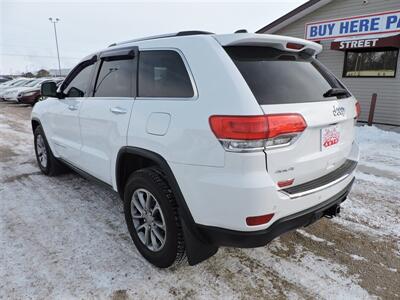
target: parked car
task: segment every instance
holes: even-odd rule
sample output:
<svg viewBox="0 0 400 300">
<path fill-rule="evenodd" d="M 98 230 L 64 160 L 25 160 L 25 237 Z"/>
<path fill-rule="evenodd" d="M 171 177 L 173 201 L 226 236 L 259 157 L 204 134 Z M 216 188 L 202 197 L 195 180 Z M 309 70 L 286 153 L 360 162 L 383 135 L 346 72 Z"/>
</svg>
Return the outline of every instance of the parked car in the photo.
<svg viewBox="0 0 400 300">
<path fill-rule="evenodd" d="M 322 50 L 321 45 L 301 39 L 273 35 L 244 33 L 221 35 L 198 32 L 180 33 L 118 43 L 86 57 L 72 70 L 58 90 L 53 82 L 42 84 L 42 95 L 50 98 L 35 104 L 32 113 L 32 125 L 38 166 L 45 175 L 55 175 L 66 165 L 79 173 L 111 187 L 122 197 L 128 230 L 139 252 L 150 262 L 159 267 L 168 267 L 187 257 L 189 264 L 196 264 L 215 254 L 220 246 L 247 247 L 260 247 L 283 233 L 312 223 L 324 216 L 336 216 L 354 181 L 354 171 L 359 158 L 359 150 L 354 138 L 359 106 L 356 100 L 338 79 L 315 58 Z"/>
<path fill-rule="evenodd" d="M 17 87 L 24 84 L 29 81 L 31 80 L 27 78 L 19 78 L 0 84 L 0 99 L 4 100 L 3 99 L 3 94 L 9 89 Z"/>
<path fill-rule="evenodd" d="M 38 85 L 29 89 L 27 89 L 18 93 L 17 97 L 17 101 L 20 103 L 32 105 L 32 106 L 41 99 L 41 85 L 45 82 L 54 81 L 57 85 L 61 84 L 61 83 L 63 79 L 50 79 L 52 80 L 47 80 L 42 82 Z"/>
<path fill-rule="evenodd" d="M 20 103 L 32 105 L 32 106 L 40 99 L 41 95 L 40 89 L 34 88 L 35 89 L 26 90 L 22 92 L 19 93 L 17 97 L 17 101 Z"/>
<path fill-rule="evenodd" d="M 40 78 L 38 79 L 33 79 L 29 81 L 27 81 L 21 85 L 16 87 L 10 88 L 3 92 L 3 96 L 2 96 L 5 101 L 16 102 L 18 102 L 18 95 L 23 92 L 27 90 L 29 90 L 33 88 L 40 88 L 42 82 L 43 82 L 48 79 L 44 78 Z"/>
<path fill-rule="evenodd" d="M 0 84 L 0 89 L 1 89 L 10 85 L 17 81 L 19 79 L 13 79 L 8 81 L 2 82 Z"/>
<path fill-rule="evenodd" d="M 0 76 L 0 83 L 8 82 L 8 81 L 12 80 L 12 77 L 6 76 Z"/>
</svg>

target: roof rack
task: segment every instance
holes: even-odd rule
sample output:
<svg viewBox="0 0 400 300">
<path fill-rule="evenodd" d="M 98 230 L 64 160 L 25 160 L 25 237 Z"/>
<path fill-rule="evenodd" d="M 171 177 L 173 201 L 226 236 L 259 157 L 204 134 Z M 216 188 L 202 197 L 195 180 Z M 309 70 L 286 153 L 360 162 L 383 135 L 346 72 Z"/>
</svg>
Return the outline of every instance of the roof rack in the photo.
<svg viewBox="0 0 400 300">
<path fill-rule="evenodd" d="M 175 33 L 172 33 L 160 35 L 145 37 L 137 39 L 134 39 L 117 43 L 114 43 L 108 46 L 109 47 L 113 47 L 113 46 L 125 44 L 133 42 L 143 41 L 157 39 L 182 36 L 200 35 L 204 35 L 213 34 L 212 32 L 202 31 L 193 30 L 191 31 L 183 31 Z"/>
</svg>

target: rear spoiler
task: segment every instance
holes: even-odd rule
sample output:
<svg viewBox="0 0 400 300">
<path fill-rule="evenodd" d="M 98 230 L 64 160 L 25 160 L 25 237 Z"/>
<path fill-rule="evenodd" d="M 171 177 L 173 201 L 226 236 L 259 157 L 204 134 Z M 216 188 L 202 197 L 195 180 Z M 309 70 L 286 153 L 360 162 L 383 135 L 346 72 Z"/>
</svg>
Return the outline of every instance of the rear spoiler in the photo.
<svg viewBox="0 0 400 300">
<path fill-rule="evenodd" d="M 266 34 L 244 33 L 240 33 L 236 34 L 214 35 L 213 34 L 213 38 L 217 40 L 217 42 L 223 46 L 259 46 L 270 47 L 285 51 L 292 52 L 300 52 L 305 51 L 310 54 L 313 55 L 319 54 L 322 50 L 322 46 L 320 44 L 302 39 L 285 36 Z"/>
</svg>

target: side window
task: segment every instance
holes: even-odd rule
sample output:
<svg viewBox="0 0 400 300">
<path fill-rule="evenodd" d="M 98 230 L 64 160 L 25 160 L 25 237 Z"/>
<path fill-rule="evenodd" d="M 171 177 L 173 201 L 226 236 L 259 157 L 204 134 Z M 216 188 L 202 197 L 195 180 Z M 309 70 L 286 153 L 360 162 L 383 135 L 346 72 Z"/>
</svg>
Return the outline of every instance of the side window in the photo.
<svg viewBox="0 0 400 300">
<path fill-rule="evenodd" d="M 66 96 L 69 97 L 82 97 L 84 96 L 87 89 L 90 81 L 93 68 L 94 64 L 92 64 L 85 67 L 77 74 L 63 91 Z"/>
<path fill-rule="evenodd" d="M 194 92 L 188 73 L 180 55 L 176 51 L 168 50 L 153 50 L 140 52 L 139 59 L 138 97 L 164 97 L 189 98 L 194 96 Z"/>
<path fill-rule="evenodd" d="M 119 60 L 103 61 L 100 70 L 99 74 L 97 78 L 95 91 L 94 96 L 97 97 L 132 97 L 132 76 L 134 68 L 134 59 L 127 59 L 125 60 Z"/>
</svg>

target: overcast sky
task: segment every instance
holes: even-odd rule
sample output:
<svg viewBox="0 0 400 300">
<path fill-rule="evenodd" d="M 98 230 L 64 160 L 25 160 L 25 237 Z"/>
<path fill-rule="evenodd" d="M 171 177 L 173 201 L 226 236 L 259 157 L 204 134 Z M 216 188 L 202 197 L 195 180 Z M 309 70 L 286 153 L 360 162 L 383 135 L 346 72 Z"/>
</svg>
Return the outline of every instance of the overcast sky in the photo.
<svg viewBox="0 0 400 300">
<path fill-rule="evenodd" d="M 245 27 L 249 32 L 253 32 L 305 2 L 305 0 L 267 0 L 239 1 L 235 0 L 203 1 L 107 1 L 103 0 L 63 1 L 58 0 L 46 1 L 0 0 L 0 74 L 36 71 L 41 68 L 52 69 L 57 68 L 57 56 L 53 29 L 48 17 L 57 17 L 61 19 L 57 26 L 62 68 L 71 68 L 83 57 L 114 42 L 151 35 L 195 29 L 223 33 L 229 33 Z"/>
</svg>

